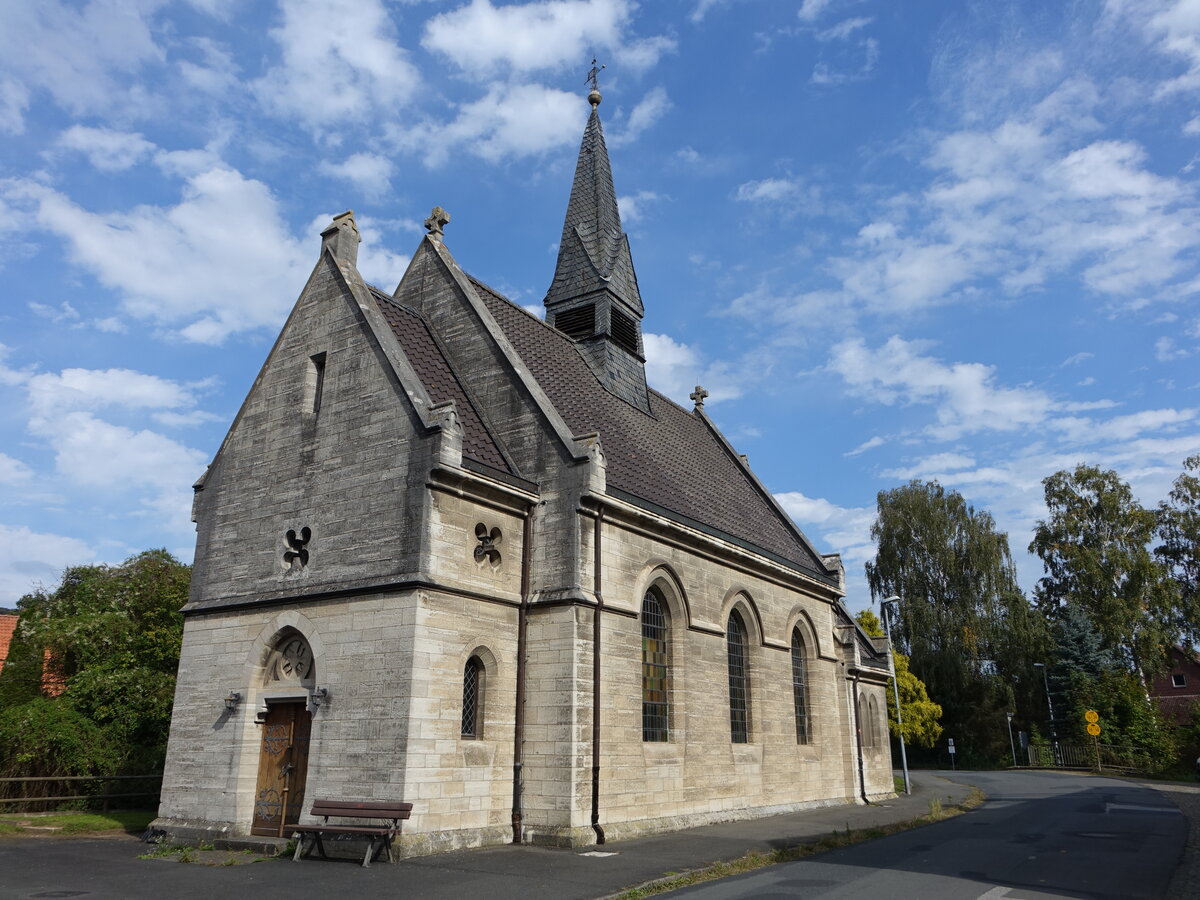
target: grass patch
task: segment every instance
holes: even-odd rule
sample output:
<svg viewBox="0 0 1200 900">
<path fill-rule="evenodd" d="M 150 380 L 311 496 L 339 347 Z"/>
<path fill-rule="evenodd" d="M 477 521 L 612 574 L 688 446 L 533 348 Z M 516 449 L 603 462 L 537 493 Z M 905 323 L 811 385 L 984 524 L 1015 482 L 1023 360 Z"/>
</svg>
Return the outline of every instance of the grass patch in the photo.
<svg viewBox="0 0 1200 900">
<path fill-rule="evenodd" d="M 669 877 L 626 891 L 612 900 L 637 900 L 700 883 L 745 873 L 776 864 L 795 861 L 825 852 L 898 833 L 955 816 L 979 806 L 986 798 L 977 788 L 973 788 L 967 798 L 960 804 L 943 806 L 939 797 L 930 803 L 930 813 L 903 822 L 857 830 L 847 827 L 845 831 L 835 831 L 812 842 L 768 852 L 752 852 L 735 860 L 715 863 L 711 866 L 675 877 Z"/>
<path fill-rule="evenodd" d="M 75 813 L 27 814 L 6 814 L 0 817 L 0 835 L 15 835 L 57 834 L 75 836 L 98 834 L 109 834 L 120 831 L 131 834 L 139 834 L 145 831 L 149 824 L 156 816 L 153 811 L 115 811 L 108 813 L 79 812 Z"/>
</svg>

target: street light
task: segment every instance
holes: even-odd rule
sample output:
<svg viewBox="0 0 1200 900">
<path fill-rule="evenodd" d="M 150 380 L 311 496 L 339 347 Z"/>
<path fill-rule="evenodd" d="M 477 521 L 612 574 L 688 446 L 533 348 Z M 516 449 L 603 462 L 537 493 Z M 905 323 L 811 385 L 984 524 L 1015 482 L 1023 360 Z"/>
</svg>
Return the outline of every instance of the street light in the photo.
<svg viewBox="0 0 1200 900">
<path fill-rule="evenodd" d="M 889 665 L 892 678 L 895 702 L 897 714 L 899 745 L 900 745 L 904 780 L 905 794 L 911 794 L 911 787 L 906 756 L 906 751 L 902 728 L 902 718 L 900 700 L 898 690 L 898 681 L 895 670 L 894 651 L 892 647 L 891 624 L 893 611 L 898 616 L 900 597 L 893 595 L 883 600 L 881 604 L 885 628 L 889 643 Z"/>
<path fill-rule="evenodd" d="M 1019 766 L 1013 737 L 1012 726 L 1012 721 L 1014 716 L 1014 712 L 1006 712 L 1008 731 L 1010 739 L 1010 748 L 1012 753 L 1014 768 Z"/>
<path fill-rule="evenodd" d="M 1048 668 L 1045 663 L 1033 663 L 1034 668 L 1041 668 L 1043 676 L 1045 694 L 1048 707 L 1049 725 L 1051 734 L 1055 765 L 1061 765 L 1059 748 L 1054 720 L 1052 701 L 1050 691 L 1048 685 L 1048 678 L 1047 674 Z"/>
</svg>

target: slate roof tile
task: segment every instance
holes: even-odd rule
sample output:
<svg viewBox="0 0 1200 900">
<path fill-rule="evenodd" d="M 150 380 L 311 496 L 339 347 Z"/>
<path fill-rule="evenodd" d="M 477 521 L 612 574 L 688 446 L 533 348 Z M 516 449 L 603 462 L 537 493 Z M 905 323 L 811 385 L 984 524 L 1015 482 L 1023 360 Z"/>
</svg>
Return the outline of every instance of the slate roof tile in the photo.
<svg viewBox="0 0 1200 900">
<path fill-rule="evenodd" d="M 395 302 L 393 298 L 375 288 L 370 288 L 381 312 L 396 336 L 405 354 L 424 385 L 434 404 L 453 399 L 464 432 L 463 441 L 463 454 L 512 475 L 515 474 L 457 377 L 424 319 L 416 311 Z"/>
<path fill-rule="evenodd" d="M 608 485 L 762 549 L 827 580 L 828 571 L 802 538 L 781 516 L 701 418 L 650 389 L 650 416 L 605 389 L 571 340 L 477 280 L 471 279 L 484 303 L 575 435 L 598 431 L 607 463 Z"/>
</svg>

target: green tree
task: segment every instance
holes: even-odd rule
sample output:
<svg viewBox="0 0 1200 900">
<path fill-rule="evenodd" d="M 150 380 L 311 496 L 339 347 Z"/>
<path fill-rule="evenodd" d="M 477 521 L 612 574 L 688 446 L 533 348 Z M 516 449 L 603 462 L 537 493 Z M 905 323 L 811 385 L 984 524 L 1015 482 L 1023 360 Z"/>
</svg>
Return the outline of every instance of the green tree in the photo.
<svg viewBox="0 0 1200 900">
<path fill-rule="evenodd" d="M 906 744 L 934 748 L 943 730 L 939 722 L 943 712 L 942 707 L 930 700 L 925 684 L 910 671 L 908 657 L 892 649 L 892 655 L 902 711 L 902 727 L 898 720 L 893 692 L 889 691 L 887 695 L 889 730 L 893 737 L 903 737 Z M 883 625 L 872 610 L 864 609 L 854 617 L 867 633 L 875 638 L 885 636 Z"/>
<path fill-rule="evenodd" d="M 1166 665 L 1168 649 L 1175 640 L 1178 623 L 1176 593 L 1166 567 L 1149 549 L 1159 521 L 1155 513 L 1140 506 L 1129 487 L 1114 472 L 1080 464 L 1073 472 L 1060 471 L 1043 480 L 1048 517 L 1038 522 L 1029 549 L 1041 559 L 1046 575 L 1038 581 L 1035 596 L 1037 605 L 1049 618 L 1057 618 L 1068 604 L 1079 607 L 1091 621 L 1107 649 L 1119 653 L 1145 682 Z"/>
<path fill-rule="evenodd" d="M 908 654 L 912 672 L 928 687 L 928 695 L 945 710 L 941 725 L 958 743 L 982 762 L 1001 759 L 1008 750 L 1006 711 L 1035 703 L 1037 683 L 1030 665 L 1044 654 L 1048 641 L 1041 617 L 1034 613 L 1018 586 L 1006 534 L 997 530 L 990 513 L 973 509 L 958 492 L 947 490 L 937 483 L 917 481 L 878 494 L 878 514 L 871 533 L 877 544 L 877 556 L 865 567 L 872 598 L 901 597 L 900 618 L 893 635 L 900 650 Z"/>
<path fill-rule="evenodd" d="M 1155 550 L 1156 556 L 1167 568 L 1176 586 L 1177 604 L 1175 626 L 1179 634 L 1191 645 L 1200 644 L 1200 455 L 1193 455 L 1184 462 L 1184 470 L 1175 481 L 1168 500 L 1160 503 L 1157 513 L 1157 528 L 1161 543 Z"/>
<path fill-rule="evenodd" d="M 119 566 L 90 565 L 68 568 L 55 591 L 40 590 L 21 599 L 13 668 L 7 665 L 0 675 L 0 702 L 7 722 L 28 722 L 30 716 L 45 718 L 46 732 L 62 746 L 73 745 L 67 733 L 75 729 L 78 744 L 93 740 L 95 728 L 113 753 L 105 757 L 119 769 L 144 771 L 161 766 L 168 732 L 182 633 L 181 608 L 187 598 L 191 570 L 162 549 L 140 553 Z M 0 743 L 0 768 L 9 766 L 25 752 Z M 48 685 L 53 696 L 42 699 Z"/>
</svg>

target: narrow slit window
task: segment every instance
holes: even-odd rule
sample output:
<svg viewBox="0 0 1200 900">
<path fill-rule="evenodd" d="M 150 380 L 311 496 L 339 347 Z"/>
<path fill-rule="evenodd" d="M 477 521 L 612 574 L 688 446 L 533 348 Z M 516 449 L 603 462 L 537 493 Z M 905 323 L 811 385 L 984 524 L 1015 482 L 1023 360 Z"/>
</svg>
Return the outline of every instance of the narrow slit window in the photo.
<svg viewBox="0 0 1200 900">
<path fill-rule="evenodd" d="M 645 594 L 642 606 L 643 717 L 643 740 L 651 742 L 665 742 L 669 740 L 669 689 L 670 667 L 669 616 L 664 603 L 654 589 Z"/>
<path fill-rule="evenodd" d="M 322 352 L 314 355 L 310 359 L 309 371 L 307 380 L 308 406 L 309 411 L 314 415 L 319 413 L 323 397 L 323 386 L 326 364 L 326 353 Z"/>
<path fill-rule="evenodd" d="M 749 689 L 747 669 L 747 650 L 746 629 L 738 611 L 733 611 L 730 615 L 727 627 L 727 648 L 731 739 L 733 743 L 748 743 L 748 699 Z"/>
<path fill-rule="evenodd" d="M 482 679 L 482 665 L 478 657 L 473 656 L 467 662 L 464 669 L 461 735 L 465 737 L 480 737 L 480 722 Z"/>
<path fill-rule="evenodd" d="M 807 681 L 807 662 L 805 646 L 799 628 L 793 628 L 791 647 L 792 679 L 796 728 L 796 739 L 798 744 L 808 744 L 810 740 L 810 726 L 808 712 Z"/>
</svg>

